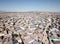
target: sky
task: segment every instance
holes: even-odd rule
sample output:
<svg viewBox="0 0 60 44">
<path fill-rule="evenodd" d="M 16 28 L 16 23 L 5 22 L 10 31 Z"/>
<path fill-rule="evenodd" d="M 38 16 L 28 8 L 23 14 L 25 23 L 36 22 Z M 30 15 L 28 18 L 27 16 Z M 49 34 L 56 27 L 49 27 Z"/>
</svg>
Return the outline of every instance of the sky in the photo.
<svg viewBox="0 0 60 44">
<path fill-rule="evenodd" d="M 0 0 L 0 11 L 14 11 L 19 12 L 32 11 L 45 11 L 56 12 L 60 12 L 60 0 Z"/>
</svg>

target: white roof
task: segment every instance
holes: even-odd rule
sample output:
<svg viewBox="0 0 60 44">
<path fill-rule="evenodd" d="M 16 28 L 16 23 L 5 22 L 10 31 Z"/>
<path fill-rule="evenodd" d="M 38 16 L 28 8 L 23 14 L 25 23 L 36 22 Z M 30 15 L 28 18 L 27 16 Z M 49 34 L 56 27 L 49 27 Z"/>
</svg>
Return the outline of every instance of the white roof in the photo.
<svg viewBox="0 0 60 44">
<path fill-rule="evenodd" d="M 17 41 L 21 43 L 22 42 L 21 39 Z"/>
<path fill-rule="evenodd" d="M 30 41 L 27 43 L 32 43 L 34 40 L 34 39 Z"/>
<path fill-rule="evenodd" d="M 4 34 L 0 33 L 0 36 L 4 36 Z"/>
</svg>

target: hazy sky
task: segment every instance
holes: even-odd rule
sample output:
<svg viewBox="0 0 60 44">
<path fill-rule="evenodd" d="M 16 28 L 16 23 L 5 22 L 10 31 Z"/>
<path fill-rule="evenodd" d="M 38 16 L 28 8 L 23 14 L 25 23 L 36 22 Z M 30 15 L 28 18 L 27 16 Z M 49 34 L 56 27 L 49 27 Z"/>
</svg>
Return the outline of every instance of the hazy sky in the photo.
<svg viewBox="0 0 60 44">
<path fill-rule="evenodd" d="M 50 11 L 55 12 L 53 11 L 60 12 L 60 0 L 0 0 L 0 10 L 5 11 Z"/>
</svg>

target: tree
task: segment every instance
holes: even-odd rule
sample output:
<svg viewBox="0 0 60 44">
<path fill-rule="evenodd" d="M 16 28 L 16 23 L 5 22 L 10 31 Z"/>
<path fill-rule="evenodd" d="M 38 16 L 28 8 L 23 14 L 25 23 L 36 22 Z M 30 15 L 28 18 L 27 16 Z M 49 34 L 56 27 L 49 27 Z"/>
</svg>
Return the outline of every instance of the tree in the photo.
<svg viewBox="0 0 60 44">
<path fill-rule="evenodd" d="M 19 36 L 22 42 L 20 43 L 23 44 L 24 44 L 23 40 L 20 33 L 19 32 Z"/>
</svg>

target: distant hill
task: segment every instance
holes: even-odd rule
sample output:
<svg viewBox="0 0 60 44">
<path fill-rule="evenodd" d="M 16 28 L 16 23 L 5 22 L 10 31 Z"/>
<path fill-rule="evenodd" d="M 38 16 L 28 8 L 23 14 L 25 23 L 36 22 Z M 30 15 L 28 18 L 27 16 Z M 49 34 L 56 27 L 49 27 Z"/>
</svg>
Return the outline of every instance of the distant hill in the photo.
<svg viewBox="0 0 60 44">
<path fill-rule="evenodd" d="M 35 12 L 37 11 L 33 12 L 35 11 L 29 12 L 10 12 L 0 11 L 0 15 L 10 15 L 8 16 L 13 15 L 13 16 L 16 15 L 42 15 L 43 16 L 52 15 L 60 18 L 60 12 Z"/>
<path fill-rule="evenodd" d="M 0 12 L 5 12 L 1 10 L 0 10 Z"/>
</svg>

